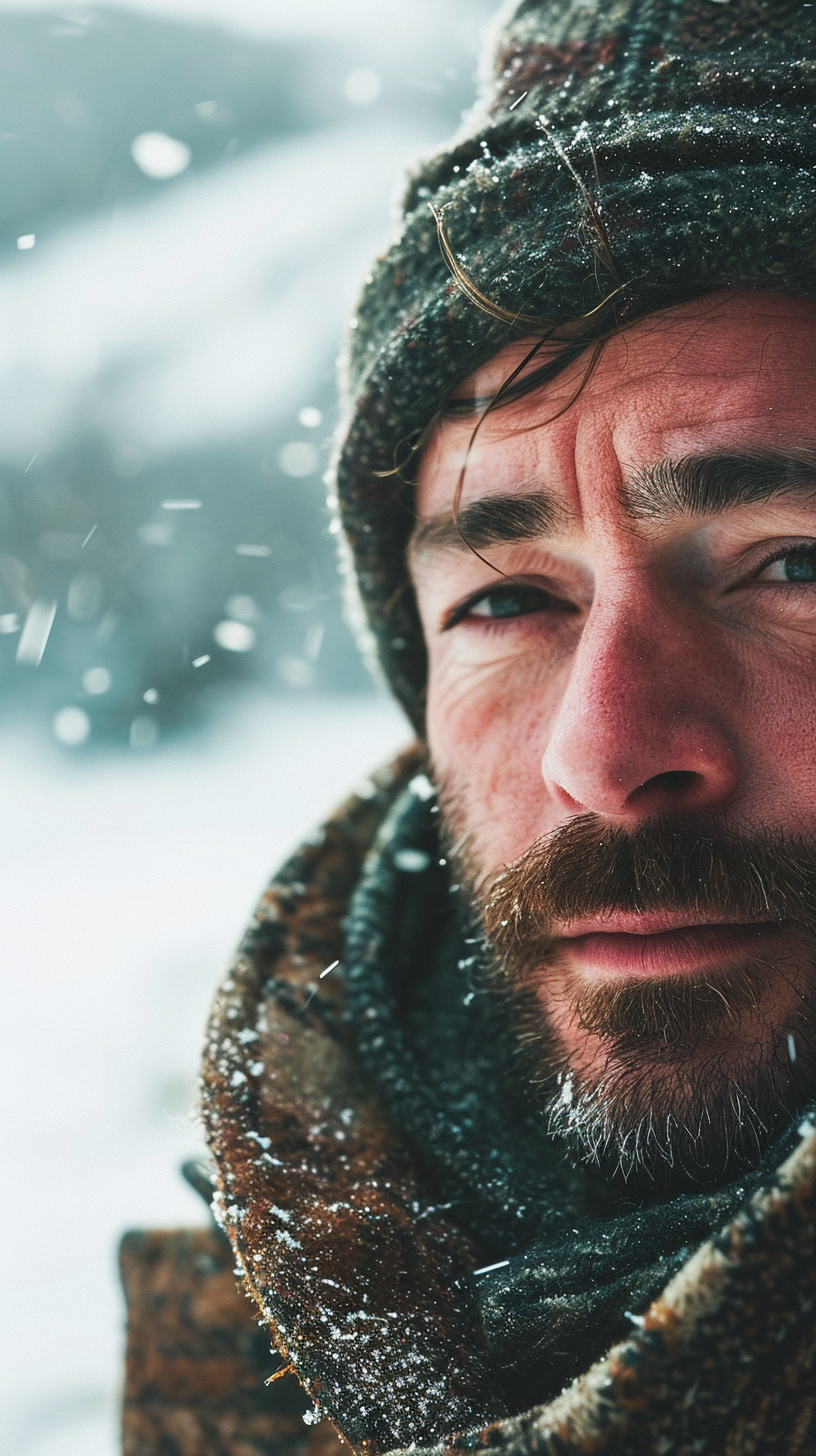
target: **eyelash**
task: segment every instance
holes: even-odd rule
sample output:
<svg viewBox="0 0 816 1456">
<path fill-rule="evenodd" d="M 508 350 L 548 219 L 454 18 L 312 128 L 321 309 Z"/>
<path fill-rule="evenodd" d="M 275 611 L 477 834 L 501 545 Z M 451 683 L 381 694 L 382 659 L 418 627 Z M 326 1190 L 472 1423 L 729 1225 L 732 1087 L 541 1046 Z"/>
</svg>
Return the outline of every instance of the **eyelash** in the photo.
<svg viewBox="0 0 816 1456">
<path fill-rule="evenodd" d="M 753 579 L 757 579 L 770 565 L 783 560 L 795 552 L 799 552 L 816 557 L 816 540 L 806 539 L 789 544 L 773 552 L 756 567 L 753 574 Z M 812 583 L 803 582 L 799 585 L 812 585 Z M 787 585 L 794 585 L 794 582 Z"/>
<path fill-rule="evenodd" d="M 541 601 L 540 611 L 551 607 L 567 608 L 568 604 L 542 588 L 510 581 L 503 585 L 474 593 L 462 603 L 448 612 L 442 623 L 442 630 L 447 631 L 462 622 L 479 603 L 498 593 L 515 591 L 537 593 Z M 752 575 L 755 581 L 771 565 L 797 552 L 809 554 L 816 558 L 816 540 L 807 539 L 791 543 L 771 553 L 758 564 Z M 504 620 L 513 620 L 523 616 L 535 615 L 534 611 L 507 615 Z M 500 617 L 492 618 L 485 614 L 481 621 L 486 624 L 503 619 Z M 805 587 L 815 585 L 806 581 L 800 583 L 788 583 L 789 586 L 801 585 Z"/>
<path fill-rule="evenodd" d="M 443 620 L 442 631 L 447 631 L 460 623 L 472 612 L 474 607 L 484 600 L 501 592 L 536 592 L 542 600 L 541 610 L 546 610 L 549 606 L 567 608 L 568 604 L 542 588 L 533 587 L 527 584 L 510 581 L 503 586 L 498 586 L 477 592 L 449 611 Z M 520 617 L 535 614 L 534 612 L 523 612 L 516 614 L 508 614 L 504 620 L 516 620 Z M 492 618 L 486 615 L 479 619 L 486 624 L 502 620 L 502 617 Z"/>
</svg>

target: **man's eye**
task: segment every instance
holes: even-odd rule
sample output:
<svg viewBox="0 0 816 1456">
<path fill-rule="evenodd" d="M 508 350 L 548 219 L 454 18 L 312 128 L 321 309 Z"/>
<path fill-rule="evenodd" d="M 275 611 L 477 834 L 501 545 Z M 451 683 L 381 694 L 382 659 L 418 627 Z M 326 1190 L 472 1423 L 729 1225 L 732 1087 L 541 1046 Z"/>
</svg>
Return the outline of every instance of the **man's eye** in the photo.
<svg viewBox="0 0 816 1456">
<path fill-rule="evenodd" d="M 765 581 L 791 583 L 816 583 L 816 543 L 808 543 L 790 548 L 767 565 L 760 574 L 759 580 Z"/>
<path fill-rule="evenodd" d="M 525 585 L 510 585 L 495 588 L 463 604 L 452 615 L 447 625 L 452 626 L 467 617 L 485 618 L 493 620 L 523 616 L 548 610 L 557 605 L 557 599 L 543 589 Z"/>
</svg>

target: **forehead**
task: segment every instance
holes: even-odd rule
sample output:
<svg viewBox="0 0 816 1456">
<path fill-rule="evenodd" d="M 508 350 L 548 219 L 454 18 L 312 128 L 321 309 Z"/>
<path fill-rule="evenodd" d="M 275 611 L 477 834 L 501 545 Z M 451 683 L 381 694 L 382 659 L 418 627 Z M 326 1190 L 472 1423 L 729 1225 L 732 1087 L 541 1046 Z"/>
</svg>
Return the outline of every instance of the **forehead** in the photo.
<svg viewBox="0 0 816 1456">
<path fill-rule="evenodd" d="M 417 486 L 417 514 L 431 516 L 451 509 L 466 459 L 462 504 L 488 494 L 529 492 L 539 481 L 579 514 L 643 465 L 696 452 L 742 446 L 769 447 L 812 442 L 816 410 L 816 303 L 777 293 L 714 294 L 647 317 L 607 342 L 597 367 L 581 388 L 590 355 L 575 361 L 551 383 L 486 416 L 473 440 L 478 414 L 442 420 L 422 455 Z M 508 347 L 464 381 L 453 395 L 482 399 L 493 395 L 526 355 L 535 341 L 525 340 Z M 531 368 L 547 360 L 544 351 Z"/>
</svg>

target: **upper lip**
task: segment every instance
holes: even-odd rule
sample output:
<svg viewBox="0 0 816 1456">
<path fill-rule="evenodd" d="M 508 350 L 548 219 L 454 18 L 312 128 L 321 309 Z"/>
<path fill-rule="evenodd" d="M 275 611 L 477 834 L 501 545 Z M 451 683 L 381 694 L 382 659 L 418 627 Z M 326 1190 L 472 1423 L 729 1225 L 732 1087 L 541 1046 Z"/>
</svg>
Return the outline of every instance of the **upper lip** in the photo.
<svg viewBox="0 0 816 1456">
<path fill-rule="evenodd" d="M 595 934 L 623 934 L 644 936 L 660 934 L 672 931 L 704 927 L 744 925 L 763 923 L 750 916 L 738 916 L 732 915 L 720 917 L 687 911 L 656 911 L 643 913 L 619 911 L 613 911 L 606 914 L 576 920 L 560 927 L 556 933 L 558 938 L 570 939 Z"/>
</svg>

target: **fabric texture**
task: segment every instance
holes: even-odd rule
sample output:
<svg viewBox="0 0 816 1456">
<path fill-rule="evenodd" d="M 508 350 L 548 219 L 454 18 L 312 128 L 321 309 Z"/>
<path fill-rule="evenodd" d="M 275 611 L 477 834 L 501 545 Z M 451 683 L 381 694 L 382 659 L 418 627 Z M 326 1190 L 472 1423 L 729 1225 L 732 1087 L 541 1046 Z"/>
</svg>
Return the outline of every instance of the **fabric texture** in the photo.
<svg viewBox="0 0 816 1456">
<path fill-rule="evenodd" d="M 120 1266 L 128 1316 L 122 1416 L 122 1456 L 268 1456 L 273 1449 L 277 1456 L 342 1456 L 340 1441 L 327 1422 L 311 1430 L 302 1420 L 312 1405 L 294 1375 L 285 1373 L 280 1357 L 270 1352 L 268 1337 L 253 1319 L 253 1305 L 235 1287 L 232 1251 L 218 1229 L 196 1228 L 126 1233 L 120 1246 Z M 278 1369 L 283 1377 L 270 1385 L 265 1382 Z"/>
<path fill-rule="evenodd" d="M 205 1060 L 202 1108 L 221 1186 L 215 1208 L 233 1242 L 245 1282 L 277 1347 L 318 1403 L 357 1450 L 381 1451 L 481 1424 L 508 1409 L 492 1381 L 467 1270 L 478 1266 L 483 1252 L 440 1210 L 431 1190 L 423 1189 L 403 1141 L 359 1062 L 345 1015 L 344 985 L 337 962 L 343 951 L 343 921 L 363 860 L 384 814 L 416 765 L 414 753 L 373 779 L 368 796 L 351 801 L 285 866 L 260 903 L 255 925 L 215 1002 Z"/>
<path fill-rule="evenodd" d="M 502 1025 L 502 1008 L 479 972 L 479 951 L 456 899 L 438 841 L 436 796 L 421 797 L 409 790 L 397 803 L 352 900 L 347 921 L 344 964 L 350 1011 L 360 1056 L 426 1180 L 456 1220 L 501 1265 L 478 1279 L 477 1300 L 491 1362 L 509 1402 L 520 1410 L 553 1396 L 627 1332 L 701 1242 L 727 1224 L 799 1144 L 799 1125 L 815 1117 L 807 1110 L 780 1136 L 758 1166 L 712 1191 L 646 1203 L 587 1168 L 574 1168 L 539 1116 L 529 1110 L 515 1068 L 511 1027 Z"/>
<path fill-rule="evenodd" d="M 402 234 L 373 268 L 352 321 L 345 367 L 346 420 L 335 461 L 340 512 L 371 639 L 390 683 L 419 731 L 423 730 L 426 659 L 414 596 L 406 571 L 405 547 L 413 522 L 410 447 L 456 384 L 510 340 L 538 332 L 521 314 L 568 324 L 614 297 L 583 329 L 586 336 L 671 301 L 725 287 L 775 288 L 799 296 L 816 294 L 816 134 L 812 109 L 816 90 L 816 9 L 797 0 L 524 0 L 504 11 L 488 49 L 479 101 L 453 141 L 416 171 L 405 194 Z M 441 254 L 432 207 L 443 217 L 453 250 L 472 282 L 512 321 L 495 320 L 462 294 Z M 608 248 L 600 246 L 591 211 L 599 212 Z"/>
<path fill-rule="evenodd" d="M 427 1088 L 428 1060 L 447 1020 L 443 1003 L 425 1046 L 416 1031 L 447 963 L 441 884 L 421 886 L 416 855 L 431 854 L 429 786 L 410 753 L 344 806 L 275 876 L 214 1006 L 203 1076 L 203 1111 L 220 1180 L 216 1206 L 247 1290 L 275 1348 L 315 1401 L 319 1432 L 326 1417 L 357 1451 L 495 1449 L 514 1456 L 599 1452 L 633 1456 L 783 1456 L 816 1451 L 816 1129 L 804 1118 L 776 1150 L 785 1161 L 707 1199 L 680 1200 L 666 1213 L 604 1200 L 550 1156 L 537 1176 L 540 1205 L 527 1209 L 514 1234 L 514 1201 L 533 1193 L 536 1170 L 486 1096 L 468 1126 L 468 1060 L 454 1024 L 446 1065 Z M 426 941 L 427 963 L 410 927 L 418 906 L 437 931 Z M 476 1272 L 509 1256 L 510 1266 L 485 1277 Z M 389 815 L 410 779 L 412 796 Z M 517 1357 L 527 1348 L 535 1358 L 526 1370 Z M 561 1377 L 571 1383 L 550 1399 Z"/>
</svg>

